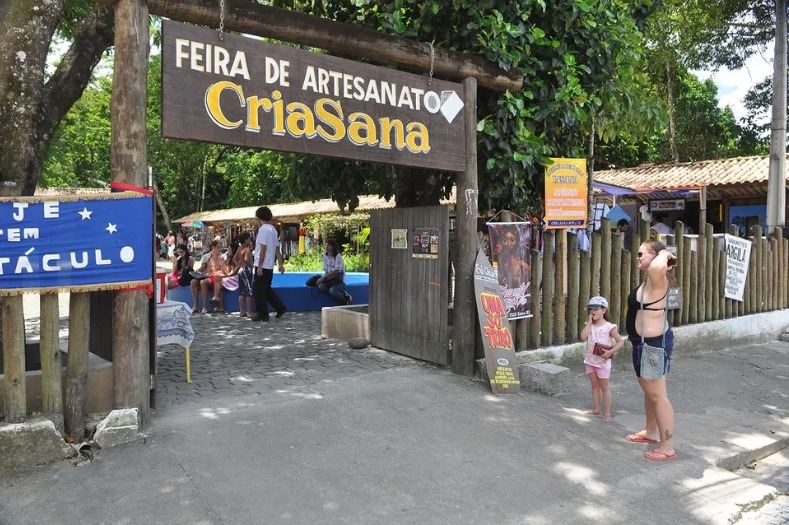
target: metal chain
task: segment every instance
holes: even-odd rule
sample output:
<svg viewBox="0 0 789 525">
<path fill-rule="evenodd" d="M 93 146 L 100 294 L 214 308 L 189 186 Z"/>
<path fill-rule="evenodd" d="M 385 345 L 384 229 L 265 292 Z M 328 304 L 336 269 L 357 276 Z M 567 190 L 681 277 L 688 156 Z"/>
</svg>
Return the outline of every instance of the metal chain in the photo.
<svg viewBox="0 0 789 525">
<path fill-rule="evenodd" d="M 220 41 L 223 41 L 224 33 L 224 24 L 225 4 L 225 0 L 220 0 L 220 22 L 218 31 L 219 33 L 219 37 Z"/>
<path fill-rule="evenodd" d="M 434 69 L 435 51 L 432 42 L 429 42 L 430 52 L 430 61 L 429 82 L 427 83 L 431 84 L 432 82 L 433 75 Z"/>
</svg>

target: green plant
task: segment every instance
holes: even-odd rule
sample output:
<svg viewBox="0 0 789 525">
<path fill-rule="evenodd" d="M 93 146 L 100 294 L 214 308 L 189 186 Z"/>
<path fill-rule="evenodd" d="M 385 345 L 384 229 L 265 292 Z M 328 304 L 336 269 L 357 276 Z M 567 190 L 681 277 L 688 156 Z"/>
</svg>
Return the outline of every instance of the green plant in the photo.
<svg viewBox="0 0 789 525">
<path fill-rule="evenodd" d="M 309 272 L 322 273 L 323 264 L 322 259 L 323 252 L 321 248 L 316 247 L 302 253 L 291 255 L 285 263 L 286 271 L 297 272 Z"/>
</svg>

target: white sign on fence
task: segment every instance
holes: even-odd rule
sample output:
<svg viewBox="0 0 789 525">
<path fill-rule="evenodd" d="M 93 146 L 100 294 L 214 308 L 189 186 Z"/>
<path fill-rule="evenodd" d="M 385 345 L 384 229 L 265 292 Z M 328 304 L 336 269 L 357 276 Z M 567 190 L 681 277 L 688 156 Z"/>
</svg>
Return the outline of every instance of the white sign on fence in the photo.
<svg viewBox="0 0 789 525">
<path fill-rule="evenodd" d="M 749 261 L 752 245 L 751 241 L 727 234 L 725 234 L 725 240 L 727 261 L 726 272 L 725 295 L 726 298 L 743 301 L 743 296 L 748 270 Z"/>
</svg>

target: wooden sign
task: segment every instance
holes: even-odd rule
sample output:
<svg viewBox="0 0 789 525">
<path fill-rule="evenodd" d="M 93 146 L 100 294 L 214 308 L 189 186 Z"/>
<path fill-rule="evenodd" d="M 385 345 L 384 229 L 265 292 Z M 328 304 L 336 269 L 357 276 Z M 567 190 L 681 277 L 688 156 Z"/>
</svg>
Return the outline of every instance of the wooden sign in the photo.
<svg viewBox="0 0 789 525">
<path fill-rule="evenodd" d="M 520 388 L 519 370 L 506 310 L 503 303 L 497 275 L 483 251 L 479 249 L 475 265 L 474 282 L 478 316 L 484 348 L 486 364 L 492 392 L 497 394 L 518 393 Z"/>
<path fill-rule="evenodd" d="M 685 199 L 667 199 L 665 200 L 650 200 L 648 204 L 648 208 L 650 212 L 657 212 L 680 211 L 685 210 Z"/>
<path fill-rule="evenodd" d="M 667 310 L 676 310 L 682 308 L 682 289 L 678 287 L 674 288 L 669 288 L 667 294 Z"/>
<path fill-rule="evenodd" d="M 165 20 L 163 24 L 162 71 L 162 134 L 166 137 L 193 140 L 453 171 L 465 170 L 464 94 L 462 85 L 262 41 L 226 33 L 221 41 L 216 31 Z"/>
</svg>

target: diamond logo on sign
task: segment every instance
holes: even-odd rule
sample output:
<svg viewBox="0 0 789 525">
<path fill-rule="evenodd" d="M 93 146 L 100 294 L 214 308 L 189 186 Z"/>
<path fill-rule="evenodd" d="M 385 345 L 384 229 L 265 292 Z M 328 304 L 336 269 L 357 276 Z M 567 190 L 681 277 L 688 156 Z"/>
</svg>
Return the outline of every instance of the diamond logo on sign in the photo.
<svg viewBox="0 0 789 525">
<path fill-rule="evenodd" d="M 457 94 L 453 91 L 442 91 L 441 96 L 442 104 L 440 110 L 448 122 L 451 123 L 464 106 L 463 102 Z"/>
</svg>

